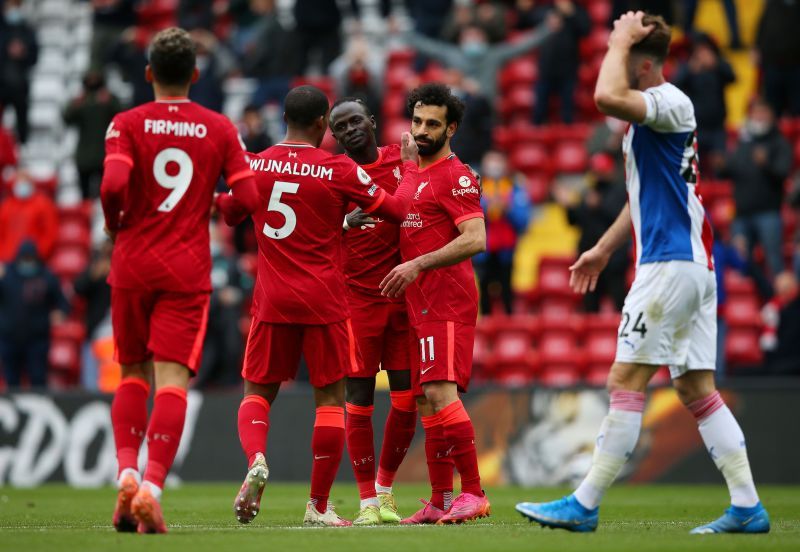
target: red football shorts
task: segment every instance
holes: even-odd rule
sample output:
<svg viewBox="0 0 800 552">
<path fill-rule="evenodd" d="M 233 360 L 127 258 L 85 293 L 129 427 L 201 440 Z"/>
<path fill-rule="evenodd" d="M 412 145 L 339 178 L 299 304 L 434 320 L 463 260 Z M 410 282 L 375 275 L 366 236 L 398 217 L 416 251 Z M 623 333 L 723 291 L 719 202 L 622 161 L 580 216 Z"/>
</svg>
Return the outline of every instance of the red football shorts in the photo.
<svg viewBox="0 0 800 552">
<path fill-rule="evenodd" d="M 423 395 L 422 384 L 437 381 L 448 381 L 457 383 L 459 391 L 466 393 L 471 376 L 475 326 L 449 321 L 432 321 L 413 327 L 411 334 L 413 339 L 410 346 L 411 362 L 412 389 L 417 397 Z"/>
<path fill-rule="evenodd" d="M 409 357 L 408 344 L 410 327 L 405 302 L 389 302 L 351 289 L 348 298 L 352 316 L 352 325 L 363 363 L 359 371 L 350 370 L 347 375 L 353 377 L 374 377 L 381 370 L 409 370 Z"/>
<path fill-rule="evenodd" d="M 244 357 L 242 376 L 245 380 L 259 384 L 270 384 L 295 379 L 302 353 L 307 365 L 311 384 L 315 387 L 324 387 L 344 378 L 350 370 L 357 370 L 360 363 L 360 357 L 353 333 L 350 319 L 325 325 L 274 324 L 253 319 L 248 336 Z"/>
<path fill-rule="evenodd" d="M 177 363 L 186 366 L 194 373 L 199 368 L 207 324 L 210 292 L 182 292 L 135 290 L 112 287 L 111 309 L 116 358 L 123 365 L 135 364 L 149 360 Z"/>
</svg>

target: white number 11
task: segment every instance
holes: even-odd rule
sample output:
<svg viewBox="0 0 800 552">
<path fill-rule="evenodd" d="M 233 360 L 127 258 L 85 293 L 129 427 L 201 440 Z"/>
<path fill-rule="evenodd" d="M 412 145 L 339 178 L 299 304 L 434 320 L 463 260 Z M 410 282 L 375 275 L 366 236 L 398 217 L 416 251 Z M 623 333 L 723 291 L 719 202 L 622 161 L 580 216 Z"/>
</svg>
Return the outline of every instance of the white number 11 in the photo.
<svg viewBox="0 0 800 552">
<path fill-rule="evenodd" d="M 421 360 L 422 362 L 433 361 L 435 360 L 434 345 L 434 336 L 429 336 L 426 338 L 420 338 Z M 426 359 L 426 348 L 425 346 L 427 340 L 428 346 L 428 353 Z"/>
</svg>

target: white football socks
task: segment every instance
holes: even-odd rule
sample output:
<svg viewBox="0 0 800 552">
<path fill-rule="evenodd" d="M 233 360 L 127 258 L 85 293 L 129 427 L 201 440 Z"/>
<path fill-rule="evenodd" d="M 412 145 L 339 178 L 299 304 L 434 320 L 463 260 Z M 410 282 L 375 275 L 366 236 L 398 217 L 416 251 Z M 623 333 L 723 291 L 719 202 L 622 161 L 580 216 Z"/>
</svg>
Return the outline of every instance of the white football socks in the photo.
<svg viewBox="0 0 800 552">
<path fill-rule="evenodd" d="M 121 483 L 125 476 L 131 475 L 136 479 L 137 484 L 141 485 L 141 477 L 140 473 L 136 470 L 132 468 L 126 468 L 121 471 L 117 480 L 117 486 L 120 487 Z"/>
<path fill-rule="evenodd" d="M 390 486 L 383 486 L 379 485 L 376 483 L 375 485 L 376 493 L 381 494 L 392 494 L 393 490 L 394 489 Z"/>
<path fill-rule="evenodd" d="M 688 408 L 696 417 L 699 431 L 709 453 L 725 479 L 730 493 L 732 506 L 749 508 L 758 504 L 759 500 L 747 456 L 744 435 L 738 423 L 718 392 L 716 391 L 707 397 L 690 404 Z"/>
<path fill-rule="evenodd" d="M 371 506 L 380 507 L 380 505 L 379 501 L 377 497 L 370 497 L 372 498 L 362 499 L 360 501 L 360 508 L 363 509 L 368 506 Z"/>
<path fill-rule="evenodd" d="M 625 463 L 632 453 L 638 440 L 642 422 L 642 414 L 644 407 L 644 393 L 629 391 L 613 391 L 611 395 L 611 406 L 608 414 L 603 420 L 596 443 L 591 470 L 573 494 L 579 503 L 589 510 L 599 506 L 605 492 L 615 480 Z"/>
</svg>

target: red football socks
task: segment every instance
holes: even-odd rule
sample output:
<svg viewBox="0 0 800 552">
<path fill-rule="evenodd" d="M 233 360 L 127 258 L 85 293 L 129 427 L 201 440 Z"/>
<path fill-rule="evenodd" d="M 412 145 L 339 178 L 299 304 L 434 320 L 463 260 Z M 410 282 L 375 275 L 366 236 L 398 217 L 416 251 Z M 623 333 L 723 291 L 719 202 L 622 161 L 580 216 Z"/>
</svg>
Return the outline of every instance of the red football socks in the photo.
<svg viewBox="0 0 800 552">
<path fill-rule="evenodd" d="M 147 401 L 150 390 L 149 384 L 142 379 L 130 377 L 122 380 L 114 396 L 111 407 L 111 417 L 118 462 L 118 475 L 125 469 L 130 468 L 138 471 L 138 454 L 147 429 Z"/>
<path fill-rule="evenodd" d="M 248 466 L 251 466 L 257 453 L 261 453 L 265 455 L 267 439 L 269 428 L 269 418 L 270 404 L 265 398 L 259 395 L 248 395 L 243 398 L 238 411 L 238 429 L 239 439 L 243 450 L 248 460 Z"/>
<path fill-rule="evenodd" d="M 316 408 L 316 416 L 312 439 L 313 462 L 312 467 L 310 497 L 318 512 L 323 513 L 327 510 L 327 504 L 331 488 L 340 464 L 345 442 L 345 429 L 344 408 L 340 407 L 326 406 Z"/>
<path fill-rule="evenodd" d="M 450 450 L 450 455 L 461 477 L 462 491 L 471 494 L 478 496 L 482 495 L 476 448 L 474 442 L 475 436 L 473 426 L 462 402 L 458 400 L 444 408 L 436 414 L 444 429 L 444 437 Z"/>
<path fill-rule="evenodd" d="M 390 391 L 392 405 L 386 421 L 377 477 L 377 484 L 384 487 L 391 487 L 397 470 L 405 457 L 415 433 L 417 414 L 416 402 L 411 390 L 405 391 Z"/>
<path fill-rule="evenodd" d="M 448 451 L 448 446 L 444 436 L 444 429 L 437 415 L 423 416 L 421 420 L 425 433 L 425 450 L 432 493 L 430 502 L 436 507 L 442 510 L 448 510 L 452 499 L 453 481 L 453 461 Z"/>
<path fill-rule="evenodd" d="M 154 484 L 159 488 L 163 488 L 166 477 L 173 462 L 179 446 L 185 419 L 187 403 L 187 394 L 186 389 L 170 386 L 160 388 L 156 391 L 153 411 L 147 433 L 148 445 L 148 458 L 147 465 L 144 475 L 144 480 Z"/>
<path fill-rule="evenodd" d="M 374 406 L 359 406 L 347 402 L 346 407 L 347 416 L 345 421 L 347 449 L 352 463 L 354 473 L 359 490 L 361 500 L 376 497 L 375 484 L 375 457 L 372 418 Z"/>
</svg>

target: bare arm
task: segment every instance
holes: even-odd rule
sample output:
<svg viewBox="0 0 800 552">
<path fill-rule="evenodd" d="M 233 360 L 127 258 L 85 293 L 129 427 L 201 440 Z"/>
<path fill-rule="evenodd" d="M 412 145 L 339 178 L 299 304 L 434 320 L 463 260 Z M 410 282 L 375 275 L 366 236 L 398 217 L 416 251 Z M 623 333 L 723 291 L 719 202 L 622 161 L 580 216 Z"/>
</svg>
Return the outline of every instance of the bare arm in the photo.
<svg viewBox="0 0 800 552">
<path fill-rule="evenodd" d="M 628 78 L 627 69 L 631 46 L 643 39 L 652 31 L 653 26 L 643 27 L 642 22 L 643 12 L 628 12 L 614 22 L 614 29 L 609 39 L 609 48 L 602 62 L 595 90 L 594 99 L 599 111 L 607 115 L 631 122 L 638 123 L 644 122 L 647 111 L 646 103 L 640 91 L 632 89 Z"/>
<path fill-rule="evenodd" d="M 594 291 L 600 274 L 607 264 L 612 253 L 628 240 L 631 226 L 630 206 L 626 203 L 616 220 L 600 239 L 594 247 L 581 255 L 574 265 L 570 267 L 571 274 L 570 279 L 570 285 L 575 292 L 584 294 L 588 291 Z"/>
<path fill-rule="evenodd" d="M 454 265 L 486 250 L 486 236 L 484 220 L 481 216 L 461 222 L 457 227 L 460 235 L 443 247 L 397 266 L 384 279 L 380 285 L 383 295 L 389 297 L 396 297 L 402 294 L 405 290 L 418 276 L 420 272 Z"/>
</svg>

